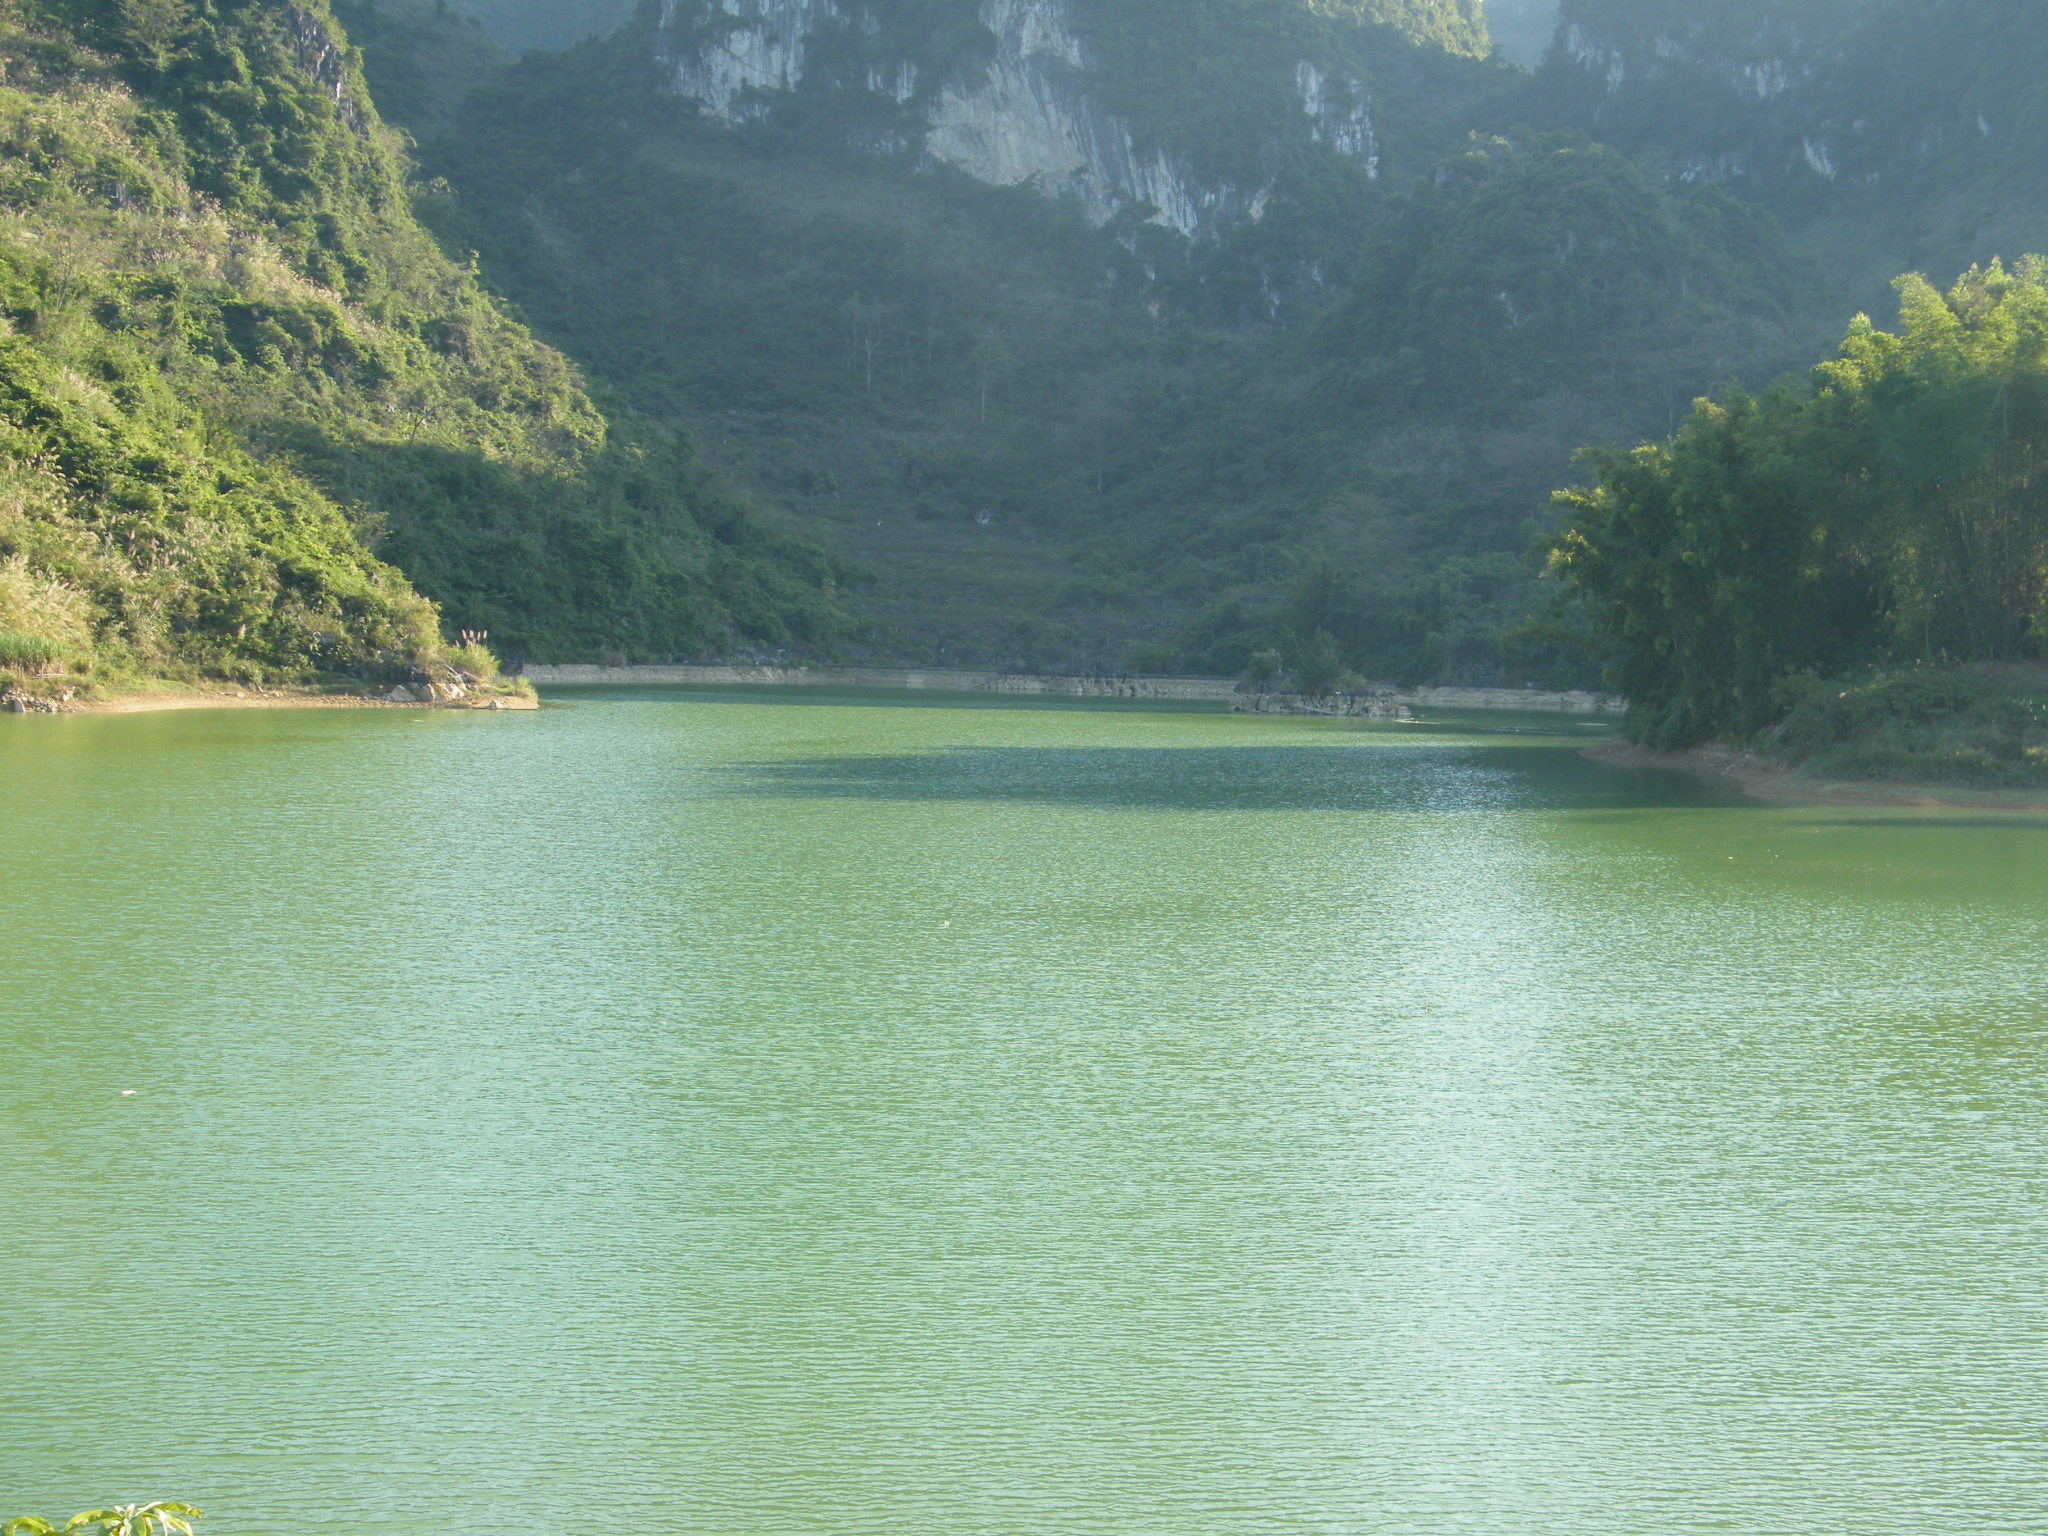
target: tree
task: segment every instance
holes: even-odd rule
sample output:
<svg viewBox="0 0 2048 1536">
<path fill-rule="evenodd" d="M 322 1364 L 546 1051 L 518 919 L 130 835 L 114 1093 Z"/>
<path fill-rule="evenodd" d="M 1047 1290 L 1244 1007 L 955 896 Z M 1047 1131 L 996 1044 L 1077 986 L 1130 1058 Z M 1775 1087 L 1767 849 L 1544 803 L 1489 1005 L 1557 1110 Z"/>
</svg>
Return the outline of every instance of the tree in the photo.
<svg viewBox="0 0 2048 1536">
<path fill-rule="evenodd" d="M 1581 601 L 1607 648 L 1613 683 L 1631 698 L 1633 730 L 1661 746 L 1759 732 L 1782 709 L 1787 678 L 1857 665 L 2031 660 L 2048 652 L 2048 261 L 2030 257 L 2016 266 L 1972 269 L 1945 295 L 1917 276 L 1901 278 L 1902 327 L 1894 336 L 1857 317 L 1838 352 L 1803 388 L 1701 403 L 1670 441 L 1626 452 L 1589 451 L 1597 484 L 1556 495 L 1568 523 L 1550 551 L 1550 569 Z"/>
<path fill-rule="evenodd" d="M 1335 692 L 1344 673 L 1343 655 L 1335 639 L 1327 630 L 1317 630 L 1298 651 L 1295 667 L 1295 679 L 1298 692 L 1311 697 L 1321 697 Z"/>
<path fill-rule="evenodd" d="M 186 0 L 116 0 L 113 29 L 117 40 L 129 53 L 153 70 L 162 69 L 169 59 L 175 42 L 188 16 Z"/>
<path fill-rule="evenodd" d="M 203 1517 L 199 1508 L 180 1503 L 163 1501 L 81 1512 L 59 1527 L 33 1516 L 16 1517 L 0 1527 L 0 1536 L 194 1536 L 190 1522 Z"/>
</svg>

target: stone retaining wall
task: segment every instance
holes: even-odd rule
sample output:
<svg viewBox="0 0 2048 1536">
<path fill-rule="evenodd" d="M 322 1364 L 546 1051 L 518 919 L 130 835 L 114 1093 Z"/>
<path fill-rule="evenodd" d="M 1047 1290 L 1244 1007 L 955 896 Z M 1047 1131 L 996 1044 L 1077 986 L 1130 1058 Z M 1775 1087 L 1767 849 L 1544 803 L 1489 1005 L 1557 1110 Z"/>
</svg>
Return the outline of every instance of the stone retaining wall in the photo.
<svg viewBox="0 0 2048 1536">
<path fill-rule="evenodd" d="M 1368 687 L 1355 693 L 1318 699 L 1283 694 L 1240 692 L 1236 680 L 1225 678 L 1093 677 L 1016 674 L 972 670 L 852 667 L 787 667 L 760 665 L 650 665 L 615 667 L 592 665 L 531 665 L 521 674 L 537 687 L 586 686 L 795 686 L 1183 701 L 1223 704 L 1242 712 L 1309 714 L 1399 718 L 1416 708 L 1506 710 L 1590 715 L 1621 714 L 1626 701 L 1607 694 L 1506 689 Z"/>
<path fill-rule="evenodd" d="M 934 669 L 660 665 L 613 667 L 583 665 L 524 667 L 522 675 L 536 686 L 800 686 L 1190 701 L 1228 703 L 1236 686 L 1232 679 L 1174 678 L 1078 677 L 1009 674 L 985 671 Z"/>
</svg>

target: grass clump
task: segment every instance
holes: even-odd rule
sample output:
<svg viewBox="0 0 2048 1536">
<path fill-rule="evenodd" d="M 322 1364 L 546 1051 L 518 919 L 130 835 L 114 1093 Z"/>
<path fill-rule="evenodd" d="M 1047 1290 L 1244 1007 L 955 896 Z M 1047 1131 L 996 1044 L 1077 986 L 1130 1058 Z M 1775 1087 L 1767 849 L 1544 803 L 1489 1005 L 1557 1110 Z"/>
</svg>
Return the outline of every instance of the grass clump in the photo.
<svg viewBox="0 0 2048 1536">
<path fill-rule="evenodd" d="M 482 640 L 467 640 L 462 644 L 449 650 L 448 663 L 474 684 L 485 684 L 497 681 L 499 677 L 499 664 L 496 657 Z"/>
<path fill-rule="evenodd" d="M 41 636 L 0 631 L 0 670 L 40 674 L 54 669 L 61 654 L 59 647 Z"/>
</svg>

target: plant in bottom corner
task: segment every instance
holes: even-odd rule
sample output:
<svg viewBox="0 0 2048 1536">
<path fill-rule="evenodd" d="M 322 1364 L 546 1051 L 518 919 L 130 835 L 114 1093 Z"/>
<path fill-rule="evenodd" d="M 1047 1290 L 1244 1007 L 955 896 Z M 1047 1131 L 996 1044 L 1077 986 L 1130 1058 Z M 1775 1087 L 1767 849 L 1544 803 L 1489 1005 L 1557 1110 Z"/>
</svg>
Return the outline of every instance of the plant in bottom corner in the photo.
<svg viewBox="0 0 2048 1536">
<path fill-rule="evenodd" d="M 160 1501 L 142 1505 L 132 1505 L 78 1513 L 60 1527 L 33 1516 L 17 1517 L 0 1526 L 0 1536 L 194 1536 L 190 1522 L 202 1517 L 202 1512 L 192 1505 Z"/>
</svg>

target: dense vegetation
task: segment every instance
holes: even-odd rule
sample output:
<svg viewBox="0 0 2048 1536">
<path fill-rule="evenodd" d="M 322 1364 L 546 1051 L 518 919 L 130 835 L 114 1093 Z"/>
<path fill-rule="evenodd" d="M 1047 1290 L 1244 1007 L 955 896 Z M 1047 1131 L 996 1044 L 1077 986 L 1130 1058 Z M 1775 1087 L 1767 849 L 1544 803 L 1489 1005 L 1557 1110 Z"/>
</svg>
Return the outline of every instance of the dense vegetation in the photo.
<svg viewBox="0 0 2048 1536">
<path fill-rule="evenodd" d="M 400 151 L 371 106 L 354 57 L 320 0 L 278 6 L 247 0 L 7 0 L 0 8 L 0 439 L 0 633 L 45 642 L 65 669 L 281 677 L 410 670 L 444 649 L 434 598 L 454 626 L 489 630 L 514 652 L 584 654 L 607 648 L 681 649 L 822 633 L 831 624 L 830 562 L 755 529 L 744 505 L 709 484 L 673 432 L 608 427 L 562 356 L 534 341 L 414 222 Z"/>
<path fill-rule="evenodd" d="M 1859 317 L 1836 355 L 1803 386 L 1703 402 L 1668 443 L 1593 455 L 1598 485 L 1560 496 L 1571 518 L 1552 559 L 1611 652 L 1614 681 L 1634 702 L 1633 728 L 1649 742 L 1676 746 L 1715 737 L 1751 739 L 1777 725 L 1779 742 L 1814 750 L 1857 711 L 1930 719 L 1961 685 L 1916 686 L 1880 681 L 1837 688 L 1824 680 L 1860 669 L 1976 668 L 1975 701 L 1999 664 L 2038 663 L 2048 656 L 2048 261 L 2030 257 L 2015 268 L 1973 268 L 1945 295 L 1917 276 L 1899 280 L 1902 322 L 1894 335 Z M 2041 720 L 2019 702 L 1991 712 L 2011 726 L 2011 754 L 2037 763 L 2048 751 Z"/>
<path fill-rule="evenodd" d="M 513 51 L 564 48 L 588 36 L 601 35 L 624 22 L 636 8 L 637 0 L 468 0 L 458 5 L 452 0 L 441 0 L 436 9 L 444 14 L 452 9 L 481 19 L 503 46 Z M 374 0 L 362 9 L 375 9 Z"/>
<path fill-rule="evenodd" d="M 1101 226 L 1031 188 L 992 189 L 911 153 L 919 111 L 980 68 L 992 43 L 978 0 L 878 0 L 864 25 L 823 25 L 800 89 L 736 129 L 668 91 L 661 50 L 733 20 L 701 7 L 593 3 L 554 11 L 556 26 L 606 37 L 515 63 L 460 6 L 424 0 L 1 0 L 0 423 L 0 664 L 280 675 L 401 670 L 442 647 L 442 618 L 535 659 L 776 651 L 1017 665 L 1563 683 L 1591 675 L 1565 628 L 1530 621 L 1548 495 L 1577 443 L 1676 434 L 1659 448 L 1597 456 L 1560 561 L 1656 740 L 1754 733 L 1786 720 L 1787 679 L 1908 663 L 2025 664 L 2034 631 L 2009 563 L 2035 558 L 2017 520 L 1899 531 L 1968 476 L 1901 457 L 1909 373 L 1933 314 L 1910 284 L 1901 336 L 1864 331 L 1815 382 L 1685 410 L 1700 390 L 1812 357 L 1878 260 L 1976 245 L 2033 217 L 1989 198 L 2021 176 L 2040 91 L 1979 0 L 1945 0 L 1949 28 L 1914 42 L 1894 0 L 1696 12 L 1649 0 L 1567 0 L 1568 41 L 1533 78 L 1493 60 L 1479 6 L 1451 0 L 1068 0 L 1085 53 L 1065 85 L 1240 211 L 1190 241 L 1131 210 Z M 1980 350 L 2035 302 L 2035 267 L 1981 270 L 1940 306 Z M 1305 114 L 1298 63 L 1314 64 L 1336 109 L 1369 111 L 1372 155 L 1338 153 Z M 503 44 L 562 40 L 516 0 L 474 0 Z M 1973 352 L 1941 366 L 2013 392 L 2018 362 Z M 1659 516 L 1711 551 L 1711 578 L 1658 540 Z M 870 87 L 900 58 L 921 66 L 910 102 Z M 1926 69 L 1893 86 L 1882 75 L 1910 41 Z M 1692 507 L 1732 465 L 1720 523 Z M 384 129 L 364 74 L 415 142 Z"/>
<path fill-rule="evenodd" d="M 1292 66 L 1149 106 L 1127 99 L 1134 119 L 1257 117 L 1269 83 L 1295 128 L 1238 136 L 1274 189 L 1264 218 L 1194 242 L 1145 225 L 1091 230 L 1071 207 L 850 149 L 802 110 L 737 130 L 701 123 L 691 104 L 662 91 L 650 13 L 609 40 L 482 75 L 460 112 L 422 127 L 421 155 L 451 191 L 421 204 L 447 246 L 480 252 L 480 270 L 530 322 L 635 411 L 688 432 L 706 459 L 872 573 L 847 595 L 863 622 L 847 653 L 1001 664 L 1235 672 L 1268 646 L 1292 660 L 1333 646 L 1345 668 L 1377 676 L 1572 681 L 1584 667 L 1555 646 L 1508 642 L 1536 590 L 1525 553 L 1574 444 L 1616 428 L 1667 430 L 1702 378 L 1786 361 L 1783 262 L 1772 223 L 1716 192 L 1670 186 L 1576 137 L 1466 134 L 1524 76 L 1335 12 L 1264 2 L 1194 7 L 1182 26 L 1269 25 L 1294 43 L 1348 49 L 1372 77 L 1386 154 L 1379 179 L 1304 137 Z M 423 5 L 344 5 L 377 83 L 467 56 L 475 37 Z M 1112 7 L 1075 6 L 1075 25 L 1104 49 Z"/>
<path fill-rule="evenodd" d="M 135 5 L 99 15 L 88 35 L 106 51 L 88 51 L 63 13 L 16 3 L 0 9 L 8 83 L 0 93 L 0 487 L 0 629 L 20 670 L 163 670 L 174 667 L 289 675 L 419 657 L 438 643 L 434 613 L 394 571 L 368 554 L 343 508 L 286 465 L 252 458 L 230 425 L 237 379 L 264 347 L 313 345 L 343 346 L 354 339 L 332 300 L 295 269 L 281 242 L 302 257 L 319 242 L 309 224 L 267 240 L 230 213 L 270 201 L 260 168 L 230 161 L 209 190 L 194 186 L 174 122 L 137 98 L 119 65 L 154 74 L 165 60 L 169 11 Z"/>
<path fill-rule="evenodd" d="M 1788 0 L 1565 0 L 1561 17 L 1576 46 L 1553 55 L 1543 73 L 1540 111 L 1554 121 L 1589 127 L 1604 140 L 1676 174 L 1727 182 L 1801 217 L 1841 221 L 1835 230 L 1816 229 L 1824 262 L 1854 273 L 1858 245 L 1897 248 L 1914 264 L 1964 265 L 1987 235 L 2016 250 L 2041 239 L 2042 135 L 2048 128 L 2048 36 L 2021 24 L 2003 0 Z"/>
</svg>

